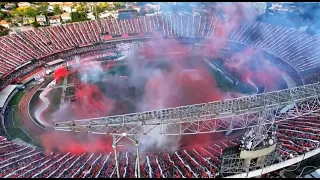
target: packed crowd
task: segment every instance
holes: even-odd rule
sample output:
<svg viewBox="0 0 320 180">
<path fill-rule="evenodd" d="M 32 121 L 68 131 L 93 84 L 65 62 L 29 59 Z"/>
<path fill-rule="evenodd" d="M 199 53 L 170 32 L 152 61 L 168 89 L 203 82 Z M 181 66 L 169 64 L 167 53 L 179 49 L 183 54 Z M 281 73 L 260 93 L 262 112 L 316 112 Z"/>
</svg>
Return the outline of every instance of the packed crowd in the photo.
<svg viewBox="0 0 320 180">
<path fill-rule="evenodd" d="M 255 47 L 263 50 L 270 53 L 275 56 L 280 58 L 285 61 L 292 66 L 299 72 L 309 69 L 311 69 L 318 65 L 319 65 L 319 45 L 320 41 L 318 37 L 302 33 L 298 31 L 291 29 L 286 29 L 276 26 L 270 24 L 266 24 L 259 22 L 251 22 L 246 24 L 242 24 L 238 26 L 236 30 L 228 35 L 227 39 L 244 44 L 249 44 Z"/>
<path fill-rule="evenodd" d="M 1 91 L 9 84 L 17 79 L 17 78 L 22 77 L 29 73 L 33 71 L 37 68 L 41 67 L 46 63 L 43 61 L 32 61 L 32 62 L 28 64 L 13 72 L 7 76 L 1 79 L 0 84 L 0 91 Z"/>
<path fill-rule="evenodd" d="M 319 72 L 315 72 L 313 73 L 309 75 L 308 75 L 304 78 L 305 84 L 310 84 L 318 82 L 320 82 L 320 73 Z"/>
<path fill-rule="evenodd" d="M 210 17 L 195 16 L 193 19 L 189 16 L 159 16 L 145 17 L 127 20 L 102 20 L 81 22 L 27 31 L 21 33 L 3 37 L 0 46 L 2 50 L 0 54 L 0 77 L 7 76 L 0 81 L 0 90 L 18 77 L 22 76 L 43 65 L 49 60 L 64 58 L 71 60 L 76 54 L 82 59 L 94 57 L 117 50 L 128 50 L 132 45 L 125 43 L 121 44 L 114 42 L 89 46 L 96 43 L 102 42 L 102 34 L 108 33 L 112 34 L 120 34 L 152 32 L 160 28 L 164 35 L 175 36 L 188 36 L 209 37 L 214 30 L 210 23 L 214 20 Z M 85 154 L 79 155 L 51 153 L 48 157 L 39 151 L 29 147 L 18 145 L 1 136 L 0 141 L 0 177 L 116 177 L 114 154 Z M 245 44 L 251 44 L 278 56 L 288 62 L 298 72 L 310 68 L 316 64 L 318 57 L 316 53 L 318 49 L 311 45 L 318 43 L 318 39 L 311 36 L 274 26 L 261 23 L 252 23 L 239 26 L 235 32 L 229 34 L 228 39 Z M 218 158 L 224 148 L 229 146 L 224 144 L 206 147 L 183 150 L 170 154 L 166 153 L 150 154 L 142 156 L 141 172 L 143 177 L 217 177 L 219 170 L 217 166 L 219 162 Z M 290 158 L 319 147 L 319 116 L 308 115 L 288 121 L 279 122 L 279 130 L 277 134 L 281 148 L 281 152 Z M 121 152 L 119 156 L 121 169 L 119 174 L 123 177 L 136 177 L 135 156 L 128 152 Z M 15 68 L 32 59 L 31 63 L 11 73 Z M 259 35 L 259 31 L 264 31 L 264 39 Z M 319 81 L 314 77 L 309 81 Z M 142 45 L 135 42 L 136 47 Z M 180 41 L 189 41 L 187 38 Z M 177 23 L 172 23 L 172 18 Z M 289 52 L 294 48 L 295 52 Z M 4 117 L 1 115 L 1 123 Z M 286 66 L 284 63 L 279 66 Z M 295 74 L 294 70 L 289 71 Z"/>
<path fill-rule="evenodd" d="M 16 67 L 30 60 L 36 60 L 61 52 L 75 48 L 87 46 L 103 42 L 103 34 L 119 35 L 123 34 L 144 33 L 154 32 L 158 30 L 165 36 L 209 37 L 214 34 L 214 27 L 211 23 L 215 21 L 214 17 L 206 16 L 169 15 L 167 16 L 158 16 L 142 17 L 125 20 L 108 20 L 104 19 L 67 24 L 63 25 L 32 30 L 3 37 L 0 45 L 2 50 L 0 54 L 0 76 L 2 77 L 11 71 Z M 258 22 L 253 22 L 238 26 L 235 31 L 229 34 L 227 38 L 229 40 L 252 45 L 271 52 L 295 66 L 299 71 L 310 68 L 316 63 L 318 47 L 312 46 L 318 43 L 319 40 L 315 37 L 308 35 L 289 29 L 285 29 L 271 25 Z M 304 62 L 309 65 L 300 66 L 300 62 Z M 257 32 L 262 32 L 267 37 L 261 38 L 262 34 Z M 273 39 L 272 44 L 269 40 Z"/>
<path fill-rule="evenodd" d="M 0 177 L 80 177 L 96 177 L 100 178 L 107 177 L 116 177 L 115 159 L 113 153 L 99 154 L 85 154 L 77 155 L 68 153 L 64 154 L 51 153 L 50 155 L 43 154 L 43 152 L 27 146 L 16 144 L 2 136 L 0 139 L 0 166 L 1 170 Z M 145 178 L 155 178 L 184 177 L 188 178 L 193 177 L 215 177 L 219 176 L 219 158 L 225 148 L 239 145 L 237 140 L 226 140 L 215 144 L 199 147 L 178 150 L 177 152 L 171 153 L 161 152 L 149 154 L 141 154 L 140 164 L 141 176 Z M 311 115 L 307 115 L 288 121 L 282 121 L 277 124 L 279 129 L 277 136 L 281 154 L 289 159 L 307 152 L 319 147 L 319 142 L 320 136 L 319 132 L 320 124 L 320 117 L 318 113 Z M 120 152 L 118 157 L 120 170 L 120 177 L 137 177 L 137 169 L 135 161 L 136 157 L 135 153 L 131 152 Z M 264 176 L 277 177 L 277 173 L 271 173 Z"/>
</svg>

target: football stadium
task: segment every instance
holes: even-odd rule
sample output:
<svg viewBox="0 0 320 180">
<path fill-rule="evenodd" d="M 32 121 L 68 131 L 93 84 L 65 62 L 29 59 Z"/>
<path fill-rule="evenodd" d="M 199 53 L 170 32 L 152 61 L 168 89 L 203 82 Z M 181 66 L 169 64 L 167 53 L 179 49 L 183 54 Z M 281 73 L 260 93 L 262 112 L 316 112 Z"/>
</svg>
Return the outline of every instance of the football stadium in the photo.
<svg viewBox="0 0 320 180">
<path fill-rule="evenodd" d="M 136 17 L 128 19 L 100 19 L 40 28 L 0 37 L 0 108 L 1 112 L 0 139 L 0 178 L 82 178 L 86 177 L 93 178 L 210 178 L 233 177 L 240 178 L 263 177 L 278 177 L 284 169 L 291 167 L 295 168 L 312 158 L 318 157 L 320 132 L 320 68 L 320 41 L 318 36 L 311 35 L 295 30 L 256 21 L 247 17 L 244 9 L 226 20 L 214 15 L 199 16 L 176 14 Z"/>
</svg>

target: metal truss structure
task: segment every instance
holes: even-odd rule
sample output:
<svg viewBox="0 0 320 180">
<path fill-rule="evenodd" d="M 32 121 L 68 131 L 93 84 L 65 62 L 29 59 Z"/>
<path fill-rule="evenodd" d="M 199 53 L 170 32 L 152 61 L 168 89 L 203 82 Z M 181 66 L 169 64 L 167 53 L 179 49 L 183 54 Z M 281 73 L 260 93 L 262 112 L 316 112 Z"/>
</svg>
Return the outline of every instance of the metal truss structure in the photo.
<svg viewBox="0 0 320 180">
<path fill-rule="evenodd" d="M 57 123 L 54 130 L 92 133 L 99 134 L 107 134 L 121 136 L 124 134 L 128 136 L 137 136 L 146 135 L 151 131 L 159 133 L 159 135 L 175 135 L 196 134 L 218 132 L 241 129 L 251 128 L 268 124 L 273 124 L 275 120 L 285 120 L 293 118 L 319 110 L 320 106 L 319 95 L 320 97 L 320 83 L 313 83 L 315 84 L 306 85 L 288 89 L 227 100 L 165 109 L 137 113 L 80 120 Z"/>
<path fill-rule="evenodd" d="M 117 178 L 120 178 L 120 172 L 118 160 L 117 156 L 118 156 L 117 150 L 117 146 L 125 146 L 134 144 L 136 148 L 136 164 L 135 164 L 137 168 L 135 168 L 137 172 L 135 172 L 137 178 L 141 178 L 140 163 L 139 143 L 139 137 L 137 136 L 127 136 L 126 134 L 122 134 L 124 135 L 118 136 L 114 135 L 113 138 L 112 148 L 114 149 L 115 157 L 116 166 Z M 128 139 L 132 142 L 130 144 L 126 144 L 119 142 L 124 138 Z"/>
<path fill-rule="evenodd" d="M 227 176 L 236 174 L 245 173 L 258 169 L 262 169 L 266 167 L 276 163 L 277 162 L 281 162 L 287 160 L 287 157 L 283 154 L 281 154 L 279 147 L 276 150 L 265 157 L 262 162 L 252 161 L 251 162 L 249 167 L 245 166 L 245 159 L 241 159 L 239 158 L 239 154 L 232 154 L 224 156 L 221 160 L 220 174 L 223 176 Z"/>
<path fill-rule="evenodd" d="M 267 93 L 227 100 L 186 106 L 145 112 L 121 115 L 57 123 L 54 130 L 81 132 L 100 134 L 109 134 L 113 136 L 113 142 L 112 146 L 114 150 L 118 178 L 120 178 L 118 161 L 117 146 L 121 146 L 119 141 L 125 137 L 135 144 L 137 157 L 136 160 L 137 172 L 137 178 L 141 177 L 140 167 L 139 146 L 139 136 L 146 135 L 152 131 L 161 135 L 175 135 L 196 134 L 218 132 L 240 129 L 252 128 L 257 136 L 252 141 L 252 148 L 257 147 L 261 142 L 265 140 L 266 134 L 271 131 L 275 121 L 291 119 L 302 115 L 311 113 L 320 109 L 320 103 L 319 99 L 320 93 L 320 83 L 317 83 L 308 85 Z M 222 164 L 221 173 L 225 174 L 247 172 L 253 169 L 262 168 L 261 163 L 265 166 L 271 165 L 280 155 L 275 152 L 260 160 L 256 168 L 254 163 L 240 159 L 237 154 L 233 157 L 223 157 Z M 243 164 L 249 164 L 244 167 Z M 236 168 L 237 172 L 233 172 Z"/>
</svg>

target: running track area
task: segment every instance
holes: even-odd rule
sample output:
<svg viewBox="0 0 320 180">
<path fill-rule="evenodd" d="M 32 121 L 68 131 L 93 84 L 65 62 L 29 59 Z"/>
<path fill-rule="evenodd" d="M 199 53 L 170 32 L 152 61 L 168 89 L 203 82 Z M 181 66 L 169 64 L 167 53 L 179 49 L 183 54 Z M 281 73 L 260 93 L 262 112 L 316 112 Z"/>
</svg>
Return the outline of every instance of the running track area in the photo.
<svg viewBox="0 0 320 180">
<path fill-rule="evenodd" d="M 20 117 L 20 121 L 21 121 L 24 127 L 24 128 L 28 130 L 27 132 L 32 132 L 32 135 L 35 136 L 40 136 L 46 132 L 48 130 L 44 129 L 35 123 L 29 113 L 29 104 L 32 98 L 37 91 L 45 82 L 38 85 L 36 85 L 26 92 L 19 104 L 18 109 Z"/>
<path fill-rule="evenodd" d="M 34 121 L 30 115 L 29 110 L 29 104 L 32 98 L 38 90 L 42 88 L 43 85 L 48 83 L 48 81 L 45 81 L 39 85 L 37 84 L 25 93 L 20 102 L 18 108 L 20 119 L 23 125 L 23 127 L 28 133 L 32 133 L 32 136 L 36 136 L 39 137 L 49 131 L 51 131 L 54 129 L 49 129 L 47 128 L 45 129 L 41 127 L 35 122 Z M 241 131 L 238 131 L 227 137 L 225 136 L 221 133 L 216 133 L 214 136 L 215 144 L 217 144 L 221 143 L 226 140 L 233 140 L 241 136 L 245 132 Z M 189 145 L 184 145 L 187 149 Z"/>
</svg>

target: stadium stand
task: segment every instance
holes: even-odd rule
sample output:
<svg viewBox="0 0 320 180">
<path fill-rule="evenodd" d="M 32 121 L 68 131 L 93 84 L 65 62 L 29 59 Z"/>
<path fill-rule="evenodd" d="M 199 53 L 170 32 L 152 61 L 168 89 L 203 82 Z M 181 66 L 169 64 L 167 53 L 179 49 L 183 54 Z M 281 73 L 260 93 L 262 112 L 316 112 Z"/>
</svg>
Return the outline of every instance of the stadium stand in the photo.
<svg viewBox="0 0 320 180">
<path fill-rule="evenodd" d="M 91 52 L 80 56 L 82 58 L 87 58 L 111 51 L 119 48 L 118 43 L 114 42 L 110 36 L 119 35 L 125 40 L 131 37 L 123 38 L 123 34 L 133 34 L 138 36 L 160 30 L 164 36 L 177 36 L 197 38 L 208 38 L 215 34 L 214 18 L 205 16 L 170 15 L 168 16 L 153 16 L 122 20 L 107 20 L 103 19 L 92 21 L 73 23 L 27 31 L 18 34 L 14 34 L 0 38 L 0 90 L 7 88 L 10 83 L 43 66 L 50 61 L 61 58 L 67 61 L 72 59 L 74 55 L 86 52 Z M 0 139 L 0 177 L 101 177 L 116 177 L 115 168 L 115 162 L 113 153 L 105 154 L 86 154 L 78 155 L 53 153 L 46 155 L 40 150 L 12 142 L 2 133 Z M 258 22 L 250 22 L 239 26 L 226 37 L 230 41 L 252 46 L 267 52 L 276 57 L 275 62 L 283 69 L 287 69 L 300 85 L 306 82 L 314 82 L 320 80 L 317 74 L 303 78 L 298 74 L 320 65 L 319 64 L 319 38 L 296 31 Z M 200 148 L 180 150 L 172 154 L 160 153 L 146 154 L 142 156 L 143 162 L 141 167 L 142 177 L 216 177 L 219 173 L 219 158 L 224 148 L 237 145 L 239 141 L 235 140 Z M 290 121 L 280 121 L 278 135 L 282 155 L 289 159 L 313 150 L 319 146 L 319 136 L 320 119 L 319 114 L 302 116 Z M 135 155 L 128 152 L 120 152 L 120 172 L 122 177 L 136 177 Z M 1 124 L 3 125 L 4 117 L 1 113 Z M 109 49 L 104 52 L 97 53 L 98 50 Z M 104 39 L 108 39 L 109 43 L 103 43 Z M 267 176 L 272 177 L 277 176 L 270 174 Z M 129 48 L 122 45 L 122 49 Z M 0 131 L 3 132 L 4 127 L 1 127 Z"/>
<path fill-rule="evenodd" d="M 91 154 L 73 155 L 69 153 L 63 154 L 52 153 L 46 156 L 42 151 L 26 146 L 16 144 L 2 136 L 0 139 L 0 167 L 2 170 L 1 178 L 6 177 L 101 177 L 116 177 L 115 172 L 115 162 L 113 153 L 101 154 Z M 143 154 L 141 157 L 143 162 L 141 166 L 142 176 L 147 178 L 156 177 L 217 177 L 219 174 L 219 158 L 222 153 L 223 149 L 237 145 L 237 140 L 229 140 L 216 144 L 188 149 L 183 149 L 173 153 L 163 153 L 163 152 L 148 154 Z M 279 123 L 279 130 L 278 136 L 282 154 L 290 159 L 297 155 L 301 155 L 318 147 L 319 143 L 319 131 L 313 127 L 320 127 L 320 120 L 319 113 L 315 115 L 308 115 L 289 121 L 284 121 Z M 119 159 L 121 177 L 135 177 L 135 155 L 129 152 L 120 152 Z M 278 176 L 272 173 L 267 176 Z"/>
<path fill-rule="evenodd" d="M 17 67 L 31 60 L 38 60 L 51 54 L 73 49 L 77 47 L 81 47 L 103 42 L 103 38 L 102 34 L 120 35 L 138 33 L 148 33 L 153 32 L 157 29 L 161 31 L 166 36 L 206 37 L 211 37 L 214 33 L 214 27 L 208 22 L 214 22 L 215 18 L 204 16 L 171 15 L 167 16 L 153 16 L 122 20 L 99 20 L 74 23 L 58 26 L 25 31 L 19 34 L 14 34 L 9 36 L 1 37 L 0 50 L 1 48 L 0 75 L 1 79 Z M 304 71 L 313 67 L 319 63 L 316 60 L 319 55 L 318 47 L 319 41 L 317 37 L 309 35 L 290 29 L 286 29 L 276 26 L 259 22 L 252 22 L 240 25 L 236 30 L 228 35 L 228 40 L 254 46 L 258 48 L 277 55 L 299 71 Z M 302 58 L 304 63 L 301 63 Z M 261 32 L 264 32 L 262 36 Z"/>
</svg>

